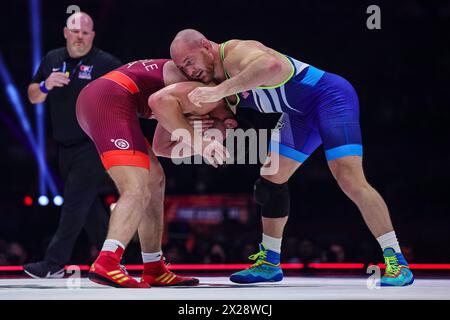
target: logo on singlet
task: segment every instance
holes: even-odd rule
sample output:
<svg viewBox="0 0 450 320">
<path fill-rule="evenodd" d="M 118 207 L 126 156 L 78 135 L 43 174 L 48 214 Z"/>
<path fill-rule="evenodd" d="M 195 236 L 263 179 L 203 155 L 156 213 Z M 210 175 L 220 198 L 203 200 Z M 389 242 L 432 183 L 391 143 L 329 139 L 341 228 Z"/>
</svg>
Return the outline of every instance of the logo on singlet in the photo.
<svg viewBox="0 0 450 320">
<path fill-rule="evenodd" d="M 129 148 L 130 146 L 129 144 L 126 140 L 122 139 L 115 139 L 117 140 L 111 139 L 111 142 L 113 142 L 117 148 L 122 149 L 120 150 L 125 150 Z"/>
<path fill-rule="evenodd" d="M 155 60 L 151 59 L 148 59 L 144 60 L 139 60 L 128 63 L 127 69 L 128 68 L 129 68 L 136 64 L 137 63 L 141 63 L 143 67 L 144 67 L 146 71 L 151 71 L 157 69 L 158 69 L 158 65 L 155 63 L 152 62 Z"/>
</svg>

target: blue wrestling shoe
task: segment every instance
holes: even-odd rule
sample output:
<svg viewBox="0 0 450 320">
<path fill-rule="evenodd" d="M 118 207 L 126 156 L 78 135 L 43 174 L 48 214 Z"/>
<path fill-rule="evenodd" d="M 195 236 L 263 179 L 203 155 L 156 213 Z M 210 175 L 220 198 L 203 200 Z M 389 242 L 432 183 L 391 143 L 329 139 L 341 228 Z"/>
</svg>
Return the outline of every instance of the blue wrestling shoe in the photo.
<svg viewBox="0 0 450 320">
<path fill-rule="evenodd" d="M 248 283 L 267 282 L 277 282 L 283 280 L 283 274 L 282 270 L 280 266 L 280 254 L 270 250 L 266 249 L 263 244 L 259 245 L 260 250 L 259 252 L 248 257 L 251 260 L 257 260 L 253 265 L 246 269 L 235 273 L 230 276 L 230 281 L 237 283 L 243 283 L 250 284 Z"/>
<path fill-rule="evenodd" d="M 379 285 L 382 286 L 406 286 L 411 285 L 414 281 L 414 277 L 404 257 L 401 253 L 397 253 L 391 248 L 386 248 L 384 251 L 384 256 L 386 268 L 385 273 L 381 279 Z"/>
</svg>

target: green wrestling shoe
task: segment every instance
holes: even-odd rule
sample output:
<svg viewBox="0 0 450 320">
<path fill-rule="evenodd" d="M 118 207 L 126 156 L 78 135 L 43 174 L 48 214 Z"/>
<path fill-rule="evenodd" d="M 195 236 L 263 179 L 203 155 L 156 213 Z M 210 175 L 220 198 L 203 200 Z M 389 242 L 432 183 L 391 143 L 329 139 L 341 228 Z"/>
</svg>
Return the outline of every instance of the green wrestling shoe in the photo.
<svg viewBox="0 0 450 320">
<path fill-rule="evenodd" d="M 384 256 L 386 268 L 385 273 L 381 279 L 379 285 L 382 286 L 406 286 L 411 285 L 414 281 L 414 277 L 404 257 L 401 253 L 397 253 L 391 248 L 386 248 L 384 251 Z"/>
<path fill-rule="evenodd" d="M 277 282 L 283 280 L 283 274 L 282 270 L 280 266 L 280 254 L 276 252 L 266 249 L 263 244 L 259 245 L 260 250 L 259 252 L 248 257 L 251 260 L 257 260 L 253 265 L 246 269 L 235 273 L 230 276 L 230 281 L 237 283 L 243 283 L 250 284 L 248 283 L 269 282 Z"/>
</svg>

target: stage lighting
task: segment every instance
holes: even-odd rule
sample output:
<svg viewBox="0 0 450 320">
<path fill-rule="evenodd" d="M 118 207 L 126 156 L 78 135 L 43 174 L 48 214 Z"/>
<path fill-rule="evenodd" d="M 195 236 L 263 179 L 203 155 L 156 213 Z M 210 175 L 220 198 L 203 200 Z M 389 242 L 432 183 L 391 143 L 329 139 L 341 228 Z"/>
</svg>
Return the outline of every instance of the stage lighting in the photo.
<svg viewBox="0 0 450 320">
<path fill-rule="evenodd" d="M 54 197 L 53 200 L 54 205 L 59 206 L 61 206 L 63 204 L 64 200 L 62 196 L 58 195 Z"/>
<path fill-rule="evenodd" d="M 38 203 L 42 206 L 47 206 L 49 204 L 49 200 L 47 196 L 43 195 L 41 195 L 38 199 Z"/>
<path fill-rule="evenodd" d="M 23 200 L 24 205 L 27 206 L 32 206 L 33 204 L 33 200 L 31 196 L 25 196 Z"/>
</svg>

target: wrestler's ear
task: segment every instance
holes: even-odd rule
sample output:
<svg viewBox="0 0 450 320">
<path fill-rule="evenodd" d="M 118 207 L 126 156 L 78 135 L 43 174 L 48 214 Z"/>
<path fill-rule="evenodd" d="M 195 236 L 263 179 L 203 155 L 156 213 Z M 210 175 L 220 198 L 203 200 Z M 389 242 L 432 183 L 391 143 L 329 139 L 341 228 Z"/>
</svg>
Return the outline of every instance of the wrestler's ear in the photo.
<svg viewBox="0 0 450 320">
<path fill-rule="evenodd" d="M 211 41 L 209 41 L 206 39 L 201 39 L 201 46 L 209 51 L 211 50 L 212 46 L 210 42 Z"/>
</svg>

